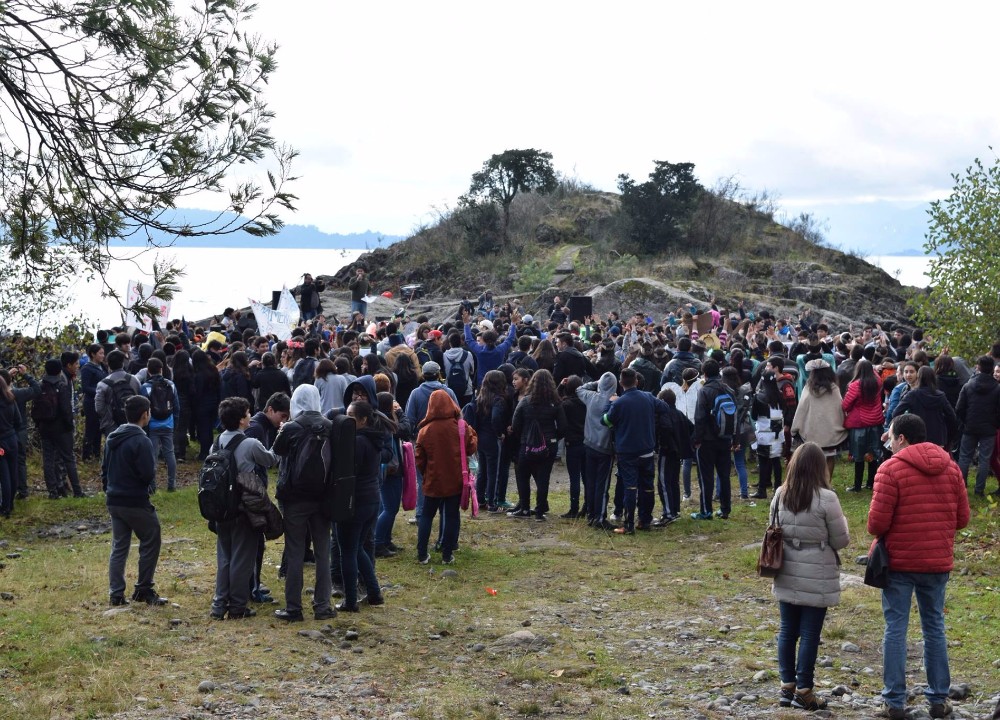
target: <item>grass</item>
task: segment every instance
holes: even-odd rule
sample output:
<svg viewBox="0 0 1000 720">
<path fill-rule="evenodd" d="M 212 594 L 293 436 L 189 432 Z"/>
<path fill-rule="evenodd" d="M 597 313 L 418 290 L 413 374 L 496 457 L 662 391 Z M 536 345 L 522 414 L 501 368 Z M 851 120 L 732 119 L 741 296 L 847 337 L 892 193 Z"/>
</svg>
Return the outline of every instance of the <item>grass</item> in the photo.
<svg viewBox="0 0 1000 720">
<path fill-rule="evenodd" d="M 552 521 L 541 525 L 491 517 L 464 521 L 455 578 L 445 578 L 436 558 L 430 567 L 415 564 L 413 527 L 399 517 L 395 541 L 407 551 L 378 565 L 379 580 L 389 584 L 386 608 L 332 621 L 336 634 L 352 626 L 360 632 L 361 655 L 297 635 L 297 630 L 319 628 L 320 622 L 287 627 L 270 618 L 270 607 L 250 621 L 218 623 L 207 619 L 214 581 L 214 538 L 198 514 L 195 489 L 189 482 L 176 493 L 154 496 L 165 538 L 157 573 L 157 589 L 178 606 L 140 607 L 106 618 L 109 534 L 82 533 L 68 539 L 39 536 L 39 530 L 61 524 L 92 524 L 107 520 L 102 497 L 54 502 L 34 497 L 16 507 L 15 516 L 2 527 L 0 590 L 15 597 L 0 604 L 0 718 L 88 718 L 126 710 L 147 717 L 180 717 L 202 706 L 197 683 L 209 678 L 219 686 L 212 703 L 263 703 L 263 718 L 307 712 L 316 690 L 305 687 L 310 681 L 334 688 L 356 683 L 372 689 L 372 696 L 358 702 L 379 718 L 402 706 L 405 717 L 434 719 L 532 717 L 625 718 L 690 716 L 694 693 L 726 694 L 741 690 L 763 696 L 745 717 L 775 717 L 770 681 L 756 687 L 750 678 L 759 670 L 775 670 L 774 640 L 779 618 L 767 583 L 754 575 L 755 550 L 766 522 L 766 504 L 736 504 L 731 520 L 697 523 L 686 519 L 658 532 L 620 538 L 555 518 L 567 505 L 564 471 L 557 466 Z M 947 605 L 953 682 L 967 682 L 987 698 L 997 690 L 993 662 L 1000 657 L 1000 624 L 995 609 L 1000 589 L 996 558 L 1000 516 L 996 506 L 975 499 L 972 524 L 959 538 Z M 817 673 L 820 687 L 857 682 L 856 692 L 873 696 L 880 690 L 882 620 L 878 593 L 863 587 L 846 589 L 827 619 L 821 653 L 835 658 L 834 667 Z M 852 545 L 841 553 L 846 573 L 861 574 L 853 559 L 869 545 L 864 526 L 868 495 L 841 495 L 851 528 Z M 540 652 L 473 650 L 525 626 L 551 643 Z M 264 581 L 282 598 L 276 571 L 281 542 L 268 546 Z M 671 692 L 617 691 L 639 681 L 670 686 Z M 667 641 L 672 649 L 653 661 L 644 643 Z M 862 647 L 861 655 L 844 655 L 839 646 L 848 640 Z M 132 551 L 127 578 L 134 583 L 136 554 Z M 690 670 L 696 663 L 714 667 L 709 675 Z M 840 468 L 835 485 L 846 486 L 846 468 Z M 914 612 L 910 642 L 919 638 Z"/>
</svg>

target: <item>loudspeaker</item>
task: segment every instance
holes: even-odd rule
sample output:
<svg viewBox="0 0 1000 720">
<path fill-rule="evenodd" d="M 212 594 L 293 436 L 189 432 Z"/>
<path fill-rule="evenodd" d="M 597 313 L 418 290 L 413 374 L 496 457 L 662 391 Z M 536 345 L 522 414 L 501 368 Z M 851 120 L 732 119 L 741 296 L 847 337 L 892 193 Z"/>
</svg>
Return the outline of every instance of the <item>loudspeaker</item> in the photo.
<svg viewBox="0 0 1000 720">
<path fill-rule="evenodd" d="M 569 300 L 570 320 L 573 321 L 583 322 L 585 318 L 593 314 L 593 298 L 589 296 L 571 296 Z"/>
<path fill-rule="evenodd" d="M 272 310 L 277 310 L 278 305 L 280 301 L 281 291 L 272 291 L 272 303 L 271 301 Z"/>
</svg>

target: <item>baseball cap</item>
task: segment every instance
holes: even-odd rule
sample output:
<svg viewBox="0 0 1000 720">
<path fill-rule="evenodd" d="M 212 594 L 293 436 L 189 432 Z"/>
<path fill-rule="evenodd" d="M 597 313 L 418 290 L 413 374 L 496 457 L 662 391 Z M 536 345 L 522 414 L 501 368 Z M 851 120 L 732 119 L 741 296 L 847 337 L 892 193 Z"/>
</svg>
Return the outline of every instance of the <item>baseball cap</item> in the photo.
<svg viewBox="0 0 1000 720">
<path fill-rule="evenodd" d="M 422 374 L 426 376 L 430 375 L 433 376 L 440 376 L 441 370 L 439 364 L 433 361 L 429 361 L 424 363 L 422 367 Z"/>
</svg>

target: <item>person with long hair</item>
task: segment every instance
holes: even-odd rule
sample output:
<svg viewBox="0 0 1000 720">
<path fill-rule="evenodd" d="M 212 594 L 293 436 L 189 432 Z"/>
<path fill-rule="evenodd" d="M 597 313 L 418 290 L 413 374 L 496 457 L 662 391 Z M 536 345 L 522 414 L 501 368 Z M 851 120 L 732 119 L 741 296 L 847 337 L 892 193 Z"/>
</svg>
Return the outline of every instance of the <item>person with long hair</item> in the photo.
<svg viewBox="0 0 1000 720">
<path fill-rule="evenodd" d="M 407 352 L 399 352 L 393 360 L 392 370 L 396 375 L 395 397 L 400 406 L 405 408 L 411 393 L 423 380 L 415 363 L 414 354 Z"/>
<path fill-rule="evenodd" d="M 519 438 L 519 453 L 516 463 L 515 473 L 519 496 L 518 508 L 508 513 L 508 517 L 523 518 L 534 516 L 537 521 L 544 521 L 549 508 L 548 503 L 549 481 L 559 439 L 565 435 L 566 420 L 564 408 L 560 402 L 553 376 L 548 370 L 543 369 L 532 374 L 525 396 L 520 400 L 514 412 L 511 429 L 513 435 Z M 536 482 L 536 508 L 531 507 L 531 478 Z M 540 445 L 534 445 L 540 442 L 546 445 L 545 451 L 538 452 Z"/>
<path fill-rule="evenodd" d="M 839 447 L 847 436 L 844 426 L 844 415 L 842 407 L 842 399 L 836 374 L 826 360 L 815 359 L 806 364 L 809 375 L 796 409 L 791 428 L 793 437 L 797 434 L 804 442 L 813 442 L 821 447 L 827 459 L 828 472 L 832 481 L 834 467 Z"/>
<path fill-rule="evenodd" d="M 818 444 L 807 442 L 796 450 L 788 466 L 785 484 L 775 494 L 770 507 L 771 515 L 782 527 L 784 542 L 782 567 L 774 579 L 772 591 L 779 604 L 778 664 L 781 683 L 779 702 L 781 706 L 813 711 L 825 708 L 827 703 L 813 692 L 815 664 L 823 625 L 829 607 L 838 605 L 840 597 L 840 575 L 838 551 L 849 544 L 848 524 L 836 494 L 830 486 L 826 455 Z"/>
<path fill-rule="evenodd" d="M 377 396 L 378 406 L 377 420 L 385 419 L 383 428 L 391 438 L 392 458 L 383 465 L 383 475 L 379 490 L 381 506 L 374 530 L 374 558 L 388 558 L 398 553 L 400 548 L 392 542 L 392 533 L 396 517 L 401 505 L 404 472 L 402 442 L 411 440 L 413 428 L 403 411 L 401 404 L 389 392 L 379 392 Z"/>
<path fill-rule="evenodd" d="M 200 447 L 198 461 L 204 461 L 210 452 L 213 439 L 213 431 L 221 398 L 221 380 L 220 375 L 210 356 L 205 351 L 195 350 L 192 356 L 193 383 L 193 417 L 197 432 L 197 437 Z"/>
<path fill-rule="evenodd" d="M 193 422 L 193 372 L 190 354 L 185 350 L 178 350 L 173 357 L 173 380 L 180 403 L 178 420 L 175 424 L 174 431 L 174 449 L 176 461 L 183 464 L 186 460 L 185 456 L 189 443 L 189 434 L 194 431 Z"/>
<path fill-rule="evenodd" d="M 14 394 L 6 380 L 0 375 L 0 449 L 3 453 L 0 457 L 0 514 L 5 518 L 9 517 L 13 509 L 14 490 L 17 482 L 18 436 L 23 424 L 23 419 L 17 405 Z"/>
<path fill-rule="evenodd" d="M 896 407 L 893 417 L 908 413 L 919 416 L 925 423 L 928 441 L 950 450 L 959 439 L 959 425 L 955 411 L 944 393 L 937 388 L 937 375 L 928 364 L 917 370 L 917 386 L 907 393 Z"/>
<path fill-rule="evenodd" d="M 507 384 L 505 375 L 500 370 L 492 370 L 487 372 L 473 402 L 466 405 L 463 411 L 464 420 L 476 431 L 478 439 L 478 459 L 477 494 L 480 505 L 486 508 L 488 512 L 494 513 L 499 511 L 497 496 L 497 481 L 500 458 L 500 445 L 506 429 L 505 412 L 507 401 Z"/>
<path fill-rule="evenodd" d="M 556 356 L 556 351 L 551 339 L 543 339 L 538 344 L 532 355 L 539 369 L 544 369 L 549 371 L 550 373 L 554 371 Z"/>
<path fill-rule="evenodd" d="M 934 360 L 933 367 L 937 382 L 938 389 L 944 393 L 952 407 L 956 407 L 960 391 L 963 384 L 959 378 L 954 360 L 950 355 L 942 353 Z"/>
<path fill-rule="evenodd" d="M 882 382 L 869 361 L 864 359 L 857 363 L 854 376 L 842 401 L 842 408 L 845 415 L 844 426 L 849 432 L 850 442 L 850 454 L 855 466 L 854 486 L 848 488 L 848 492 L 861 492 L 866 462 L 868 466 L 867 488 L 872 489 L 881 449 L 881 435 L 884 418 L 882 403 Z"/>
</svg>

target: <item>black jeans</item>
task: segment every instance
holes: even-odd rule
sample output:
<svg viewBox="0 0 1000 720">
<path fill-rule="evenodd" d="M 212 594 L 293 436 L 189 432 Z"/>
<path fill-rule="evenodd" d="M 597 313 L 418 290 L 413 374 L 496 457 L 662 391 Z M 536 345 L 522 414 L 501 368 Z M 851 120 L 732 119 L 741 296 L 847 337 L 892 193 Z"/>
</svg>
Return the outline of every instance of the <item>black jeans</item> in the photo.
<svg viewBox="0 0 1000 720">
<path fill-rule="evenodd" d="M 519 457 L 515 472 L 521 510 L 531 510 L 531 489 L 530 482 L 533 477 L 535 481 L 537 494 L 535 512 L 539 517 L 549 511 L 548 502 L 548 493 L 550 476 L 554 461 L 554 453 L 550 453 L 546 459 L 534 460 Z"/>
<path fill-rule="evenodd" d="M 91 458 L 101 459 L 101 444 L 102 436 L 100 424 L 100 417 L 96 410 L 93 397 L 85 397 L 83 405 L 84 410 L 85 422 L 82 455 L 83 460 L 87 460 Z"/>
<path fill-rule="evenodd" d="M 731 444 L 727 441 L 713 441 L 704 441 L 696 451 L 696 457 L 699 468 L 700 502 L 700 512 L 707 515 L 712 513 L 712 499 L 714 488 L 714 480 L 717 476 L 720 480 L 720 493 L 719 504 L 722 515 L 727 516 L 731 513 L 731 486 L 730 479 L 732 459 Z"/>
<path fill-rule="evenodd" d="M 433 497 L 424 495 L 424 510 L 418 524 L 417 547 L 418 560 L 428 556 L 427 550 L 434 516 L 440 510 L 442 518 L 441 522 L 442 536 L 441 543 L 443 559 L 451 559 L 458 544 L 460 529 L 460 505 L 461 495 L 457 495 L 445 497 Z"/>
<path fill-rule="evenodd" d="M 588 509 L 588 521 L 597 522 L 605 520 L 608 501 L 609 487 L 613 456 L 587 447 L 585 452 L 586 460 L 584 467 L 585 499 Z"/>
<path fill-rule="evenodd" d="M 58 494 L 63 486 L 61 475 L 59 469 L 60 465 L 64 468 L 69 478 L 74 493 L 79 495 L 82 491 L 78 476 L 73 444 L 74 438 L 73 430 L 42 436 L 43 472 L 46 485 L 50 494 Z"/>
<path fill-rule="evenodd" d="M 569 479 L 570 503 L 570 511 L 577 512 L 580 508 L 580 499 L 583 469 L 586 455 L 586 449 L 582 442 L 573 444 L 567 443 L 565 449 L 565 461 Z M 584 505 L 586 505 L 586 493 L 584 493 Z"/>
<path fill-rule="evenodd" d="M 681 461 L 679 457 L 661 452 L 658 457 L 659 471 L 659 480 L 658 485 L 660 498 L 663 508 L 663 516 L 668 517 L 680 515 L 680 481 Z"/>
</svg>

